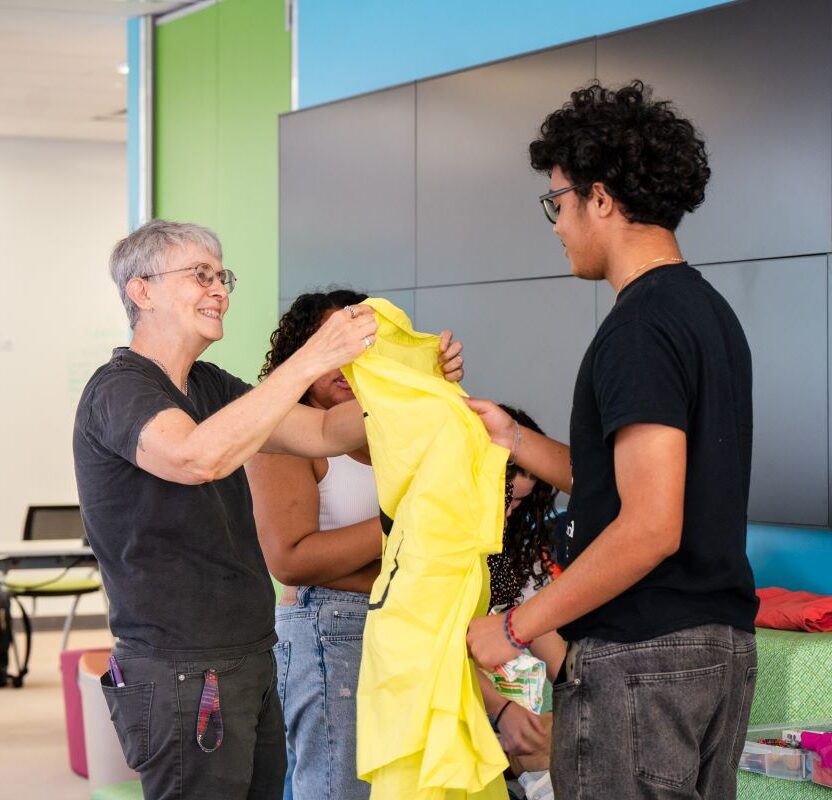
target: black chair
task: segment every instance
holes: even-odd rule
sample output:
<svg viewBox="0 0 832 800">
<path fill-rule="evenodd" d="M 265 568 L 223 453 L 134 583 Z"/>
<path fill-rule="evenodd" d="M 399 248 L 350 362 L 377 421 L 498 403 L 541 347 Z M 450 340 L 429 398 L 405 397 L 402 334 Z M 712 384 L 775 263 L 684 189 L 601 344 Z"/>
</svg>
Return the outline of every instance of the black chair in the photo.
<svg viewBox="0 0 832 800">
<path fill-rule="evenodd" d="M 18 572 L 13 579 L 5 578 L 5 585 L 8 591 L 18 597 L 30 597 L 32 602 L 32 617 L 35 616 L 37 598 L 71 596 L 75 598 L 64 624 L 60 650 L 65 650 L 77 607 L 82 595 L 101 591 L 102 585 L 96 569 L 92 570 L 86 577 L 75 577 L 69 574 L 71 568 L 67 568 L 49 577 L 39 576 L 34 578 L 23 576 Z M 23 531 L 23 540 L 71 539 L 86 540 L 79 505 L 51 505 L 47 506 L 29 506 Z"/>
</svg>

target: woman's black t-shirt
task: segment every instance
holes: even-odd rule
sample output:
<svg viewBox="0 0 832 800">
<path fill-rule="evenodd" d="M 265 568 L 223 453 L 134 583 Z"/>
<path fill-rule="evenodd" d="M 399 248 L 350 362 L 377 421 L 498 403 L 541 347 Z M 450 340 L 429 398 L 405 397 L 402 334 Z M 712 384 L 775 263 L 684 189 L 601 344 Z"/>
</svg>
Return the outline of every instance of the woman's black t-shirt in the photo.
<svg viewBox="0 0 832 800">
<path fill-rule="evenodd" d="M 155 363 L 125 348 L 118 348 L 110 361 L 95 373 L 84 390 L 76 414 L 73 445 L 80 504 L 88 538 L 99 563 L 110 604 L 110 623 L 113 634 L 147 655 L 174 658 L 196 658 L 205 653 L 230 658 L 268 649 L 274 642 L 274 591 L 257 538 L 249 488 L 243 467 L 224 478 L 200 485 L 186 485 L 163 480 L 136 466 L 137 441 L 144 426 L 164 409 L 180 408 L 198 424 L 252 387 L 212 364 L 196 361 L 188 376 L 189 395 L 183 395 Z"/>
<path fill-rule="evenodd" d="M 618 515 L 621 502 L 616 488 L 613 451 L 616 430 L 634 423 L 655 423 L 684 430 L 687 436 L 687 463 L 681 548 L 623 594 L 560 629 L 569 641 L 589 636 L 620 642 L 638 641 L 701 624 L 718 622 L 753 632 L 757 605 L 753 577 L 745 550 L 752 439 L 752 376 L 750 351 L 739 321 L 725 300 L 691 266 L 680 264 L 656 268 L 627 286 L 597 332 L 581 364 L 576 381 L 570 429 L 573 488 L 566 516 L 565 561 L 569 565 Z"/>
</svg>

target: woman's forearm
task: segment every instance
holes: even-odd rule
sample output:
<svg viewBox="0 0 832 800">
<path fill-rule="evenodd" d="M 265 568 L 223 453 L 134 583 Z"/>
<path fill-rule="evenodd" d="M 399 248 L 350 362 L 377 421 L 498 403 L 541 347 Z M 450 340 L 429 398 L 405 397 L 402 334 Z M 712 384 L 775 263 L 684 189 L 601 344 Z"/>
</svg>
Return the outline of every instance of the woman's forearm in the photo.
<svg viewBox="0 0 832 800">
<path fill-rule="evenodd" d="M 280 549 L 271 559 L 273 563 L 268 564 L 270 571 L 282 583 L 292 585 L 324 585 L 353 574 L 380 557 L 383 535 L 379 519 L 374 518 L 362 522 L 332 530 L 311 532 L 289 547 Z"/>
</svg>

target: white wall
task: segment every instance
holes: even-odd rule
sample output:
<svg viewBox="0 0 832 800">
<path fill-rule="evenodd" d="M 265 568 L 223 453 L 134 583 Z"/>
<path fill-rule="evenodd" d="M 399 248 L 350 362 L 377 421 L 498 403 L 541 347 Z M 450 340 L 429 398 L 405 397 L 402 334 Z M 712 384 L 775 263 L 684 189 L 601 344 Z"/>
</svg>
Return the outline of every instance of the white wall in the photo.
<svg viewBox="0 0 832 800">
<path fill-rule="evenodd" d="M 108 359 L 112 348 L 127 341 L 127 322 L 118 295 L 107 273 L 107 258 L 114 243 L 126 234 L 126 146 L 113 143 L 0 138 L 0 544 L 20 539 L 27 505 L 77 503 L 70 442 L 75 410 L 83 386 L 95 368 Z M 79 610 L 90 610 L 95 603 L 87 598 Z"/>
</svg>

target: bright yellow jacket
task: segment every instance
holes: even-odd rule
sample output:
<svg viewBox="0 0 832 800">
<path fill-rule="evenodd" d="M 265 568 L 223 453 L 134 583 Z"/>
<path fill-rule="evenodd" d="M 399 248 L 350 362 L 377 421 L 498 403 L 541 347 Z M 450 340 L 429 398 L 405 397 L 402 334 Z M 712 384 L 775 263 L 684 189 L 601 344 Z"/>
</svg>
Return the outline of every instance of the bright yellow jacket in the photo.
<svg viewBox="0 0 832 800">
<path fill-rule="evenodd" d="M 439 337 L 415 332 L 407 316 L 386 300 L 370 299 L 380 326 L 375 345 L 344 371 L 364 411 L 386 538 L 380 575 L 371 591 L 357 696 L 357 764 L 359 776 L 372 784 L 371 800 L 503 800 L 507 795 L 502 773 L 508 764 L 488 721 L 466 646 L 466 629 L 472 616 L 486 614 L 490 583 L 484 555 L 502 550 L 506 449 L 493 445 L 477 416 L 461 401 L 462 389 L 444 380 L 437 363 Z"/>
</svg>

